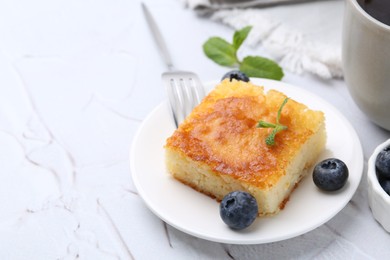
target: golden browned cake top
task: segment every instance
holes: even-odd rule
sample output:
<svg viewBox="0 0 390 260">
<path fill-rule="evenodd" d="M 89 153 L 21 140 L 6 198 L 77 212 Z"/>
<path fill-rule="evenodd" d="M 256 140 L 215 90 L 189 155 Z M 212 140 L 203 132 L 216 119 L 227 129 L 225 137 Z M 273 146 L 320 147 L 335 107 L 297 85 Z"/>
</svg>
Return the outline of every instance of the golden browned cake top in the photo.
<svg viewBox="0 0 390 260">
<path fill-rule="evenodd" d="M 256 128 L 259 119 L 275 123 L 278 110 L 286 96 L 278 91 L 272 90 L 265 94 L 263 88 L 247 82 L 223 80 L 192 112 L 167 141 L 166 148 L 177 150 L 194 160 L 207 164 L 215 171 L 221 174 L 228 174 L 243 181 L 249 182 L 259 187 L 272 186 L 285 171 L 286 167 L 297 152 L 299 147 L 318 130 L 324 120 L 324 116 L 322 112 L 310 110 L 304 105 L 290 99 L 283 108 L 279 122 L 289 128 L 276 134 L 274 147 L 266 145 L 265 139 L 273 129 L 267 128 Z"/>
</svg>

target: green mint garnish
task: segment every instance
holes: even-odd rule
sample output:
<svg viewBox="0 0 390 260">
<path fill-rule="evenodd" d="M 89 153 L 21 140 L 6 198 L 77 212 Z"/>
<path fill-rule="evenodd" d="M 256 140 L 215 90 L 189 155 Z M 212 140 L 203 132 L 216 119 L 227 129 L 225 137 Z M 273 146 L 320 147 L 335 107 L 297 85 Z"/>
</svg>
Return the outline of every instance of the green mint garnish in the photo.
<svg viewBox="0 0 390 260">
<path fill-rule="evenodd" d="M 248 56 L 241 60 L 237 56 L 237 51 L 245 40 L 253 27 L 247 26 L 234 32 L 232 43 L 231 43 L 219 37 L 210 37 L 203 45 L 203 50 L 206 56 L 221 66 L 232 67 L 237 67 L 249 77 L 268 78 L 270 79 L 281 80 L 284 75 L 282 68 L 274 61 L 260 56 Z"/>
<path fill-rule="evenodd" d="M 287 126 L 285 126 L 279 123 L 280 118 L 281 116 L 281 112 L 288 100 L 288 98 L 285 98 L 279 109 L 277 114 L 276 123 L 272 123 L 261 120 L 258 123 L 257 127 L 260 128 L 273 128 L 273 130 L 270 134 L 266 139 L 265 141 L 267 145 L 272 146 L 275 144 L 275 137 L 277 133 L 283 130 L 287 130 Z"/>
</svg>

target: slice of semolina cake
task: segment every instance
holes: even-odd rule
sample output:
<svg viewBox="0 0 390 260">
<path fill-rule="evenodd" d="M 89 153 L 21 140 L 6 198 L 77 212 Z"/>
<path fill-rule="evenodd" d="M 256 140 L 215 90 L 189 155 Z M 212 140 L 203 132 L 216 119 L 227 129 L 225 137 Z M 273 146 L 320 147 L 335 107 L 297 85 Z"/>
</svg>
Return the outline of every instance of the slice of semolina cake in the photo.
<svg viewBox="0 0 390 260">
<path fill-rule="evenodd" d="M 165 148 L 167 168 L 174 178 L 189 186 L 220 201 L 227 194 L 232 191 L 239 190 L 248 192 L 256 198 L 259 209 L 259 215 L 272 215 L 278 213 L 283 208 L 291 193 L 305 174 L 305 168 L 312 166 L 325 146 L 326 138 L 324 114 L 319 111 L 310 110 L 307 106 L 290 99 L 281 111 L 279 122 L 288 127 L 276 135 L 274 145 L 270 146 L 265 143 L 265 139 L 273 129 L 269 128 L 257 128 L 258 121 L 262 120 L 270 122 L 275 122 L 280 106 L 287 96 L 273 89 L 264 94 L 264 88 L 253 84 L 249 82 L 224 80 L 199 104 L 166 142 Z"/>
</svg>

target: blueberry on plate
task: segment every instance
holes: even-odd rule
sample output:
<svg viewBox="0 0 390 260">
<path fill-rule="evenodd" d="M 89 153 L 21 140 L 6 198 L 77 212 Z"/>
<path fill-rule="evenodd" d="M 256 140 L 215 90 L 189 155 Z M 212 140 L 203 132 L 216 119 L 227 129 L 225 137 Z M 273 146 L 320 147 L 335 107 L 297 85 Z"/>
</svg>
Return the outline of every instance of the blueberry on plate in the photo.
<svg viewBox="0 0 390 260">
<path fill-rule="evenodd" d="M 335 191 L 340 189 L 346 184 L 349 174 L 348 168 L 344 162 L 336 158 L 329 158 L 318 163 L 314 168 L 312 177 L 314 182 L 316 186 L 322 190 L 329 191 Z"/>
<path fill-rule="evenodd" d="M 244 73 L 238 70 L 233 70 L 227 73 L 222 77 L 221 81 L 227 78 L 231 81 L 234 79 L 239 81 L 243 81 L 248 82 L 250 81 L 249 77 Z"/>
<path fill-rule="evenodd" d="M 258 215 L 258 207 L 256 199 L 250 194 L 246 192 L 240 191 L 233 191 L 225 196 L 221 202 L 220 207 L 220 215 L 223 221 L 231 228 L 237 230 L 241 230 L 251 225 L 254 221 Z"/>
<path fill-rule="evenodd" d="M 390 146 L 388 146 L 382 150 L 378 155 L 375 162 L 376 169 L 378 176 L 380 176 L 384 178 L 390 179 Z"/>
</svg>

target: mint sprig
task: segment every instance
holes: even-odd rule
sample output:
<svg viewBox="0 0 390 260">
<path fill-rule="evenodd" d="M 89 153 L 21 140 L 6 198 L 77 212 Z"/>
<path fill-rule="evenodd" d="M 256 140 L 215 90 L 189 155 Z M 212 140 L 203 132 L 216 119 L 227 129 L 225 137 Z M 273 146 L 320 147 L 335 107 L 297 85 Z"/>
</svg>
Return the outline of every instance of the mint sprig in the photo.
<svg viewBox="0 0 390 260">
<path fill-rule="evenodd" d="M 283 130 L 287 130 L 287 126 L 285 126 L 279 123 L 279 122 L 281 115 L 282 110 L 285 105 L 288 101 L 288 98 L 285 98 L 278 110 L 276 121 L 276 123 L 272 123 L 261 120 L 258 123 L 257 127 L 260 128 L 273 128 L 273 131 L 267 137 L 265 141 L 267 145 L 272 146 L 275 144 L 275 138 L 276 134 Z"/>
<path fill-rule="evenodd" d="M 284 75 L 282 68 L 274 61 L 260 56 L 248 56 L 241 60 L 238 58 L 237 54 L 238 50 L 249 34 L 252 28 L 251 26 L 247 26 L 235 32 L 231 43 L 219 37 L 210 37 L 203 45 L 203 50 L 205 55 L 219 65 L 229 67 L 237 67 L 249 77 L 268 78 L 270 79 L 281 80 Z"/>
</svg>

